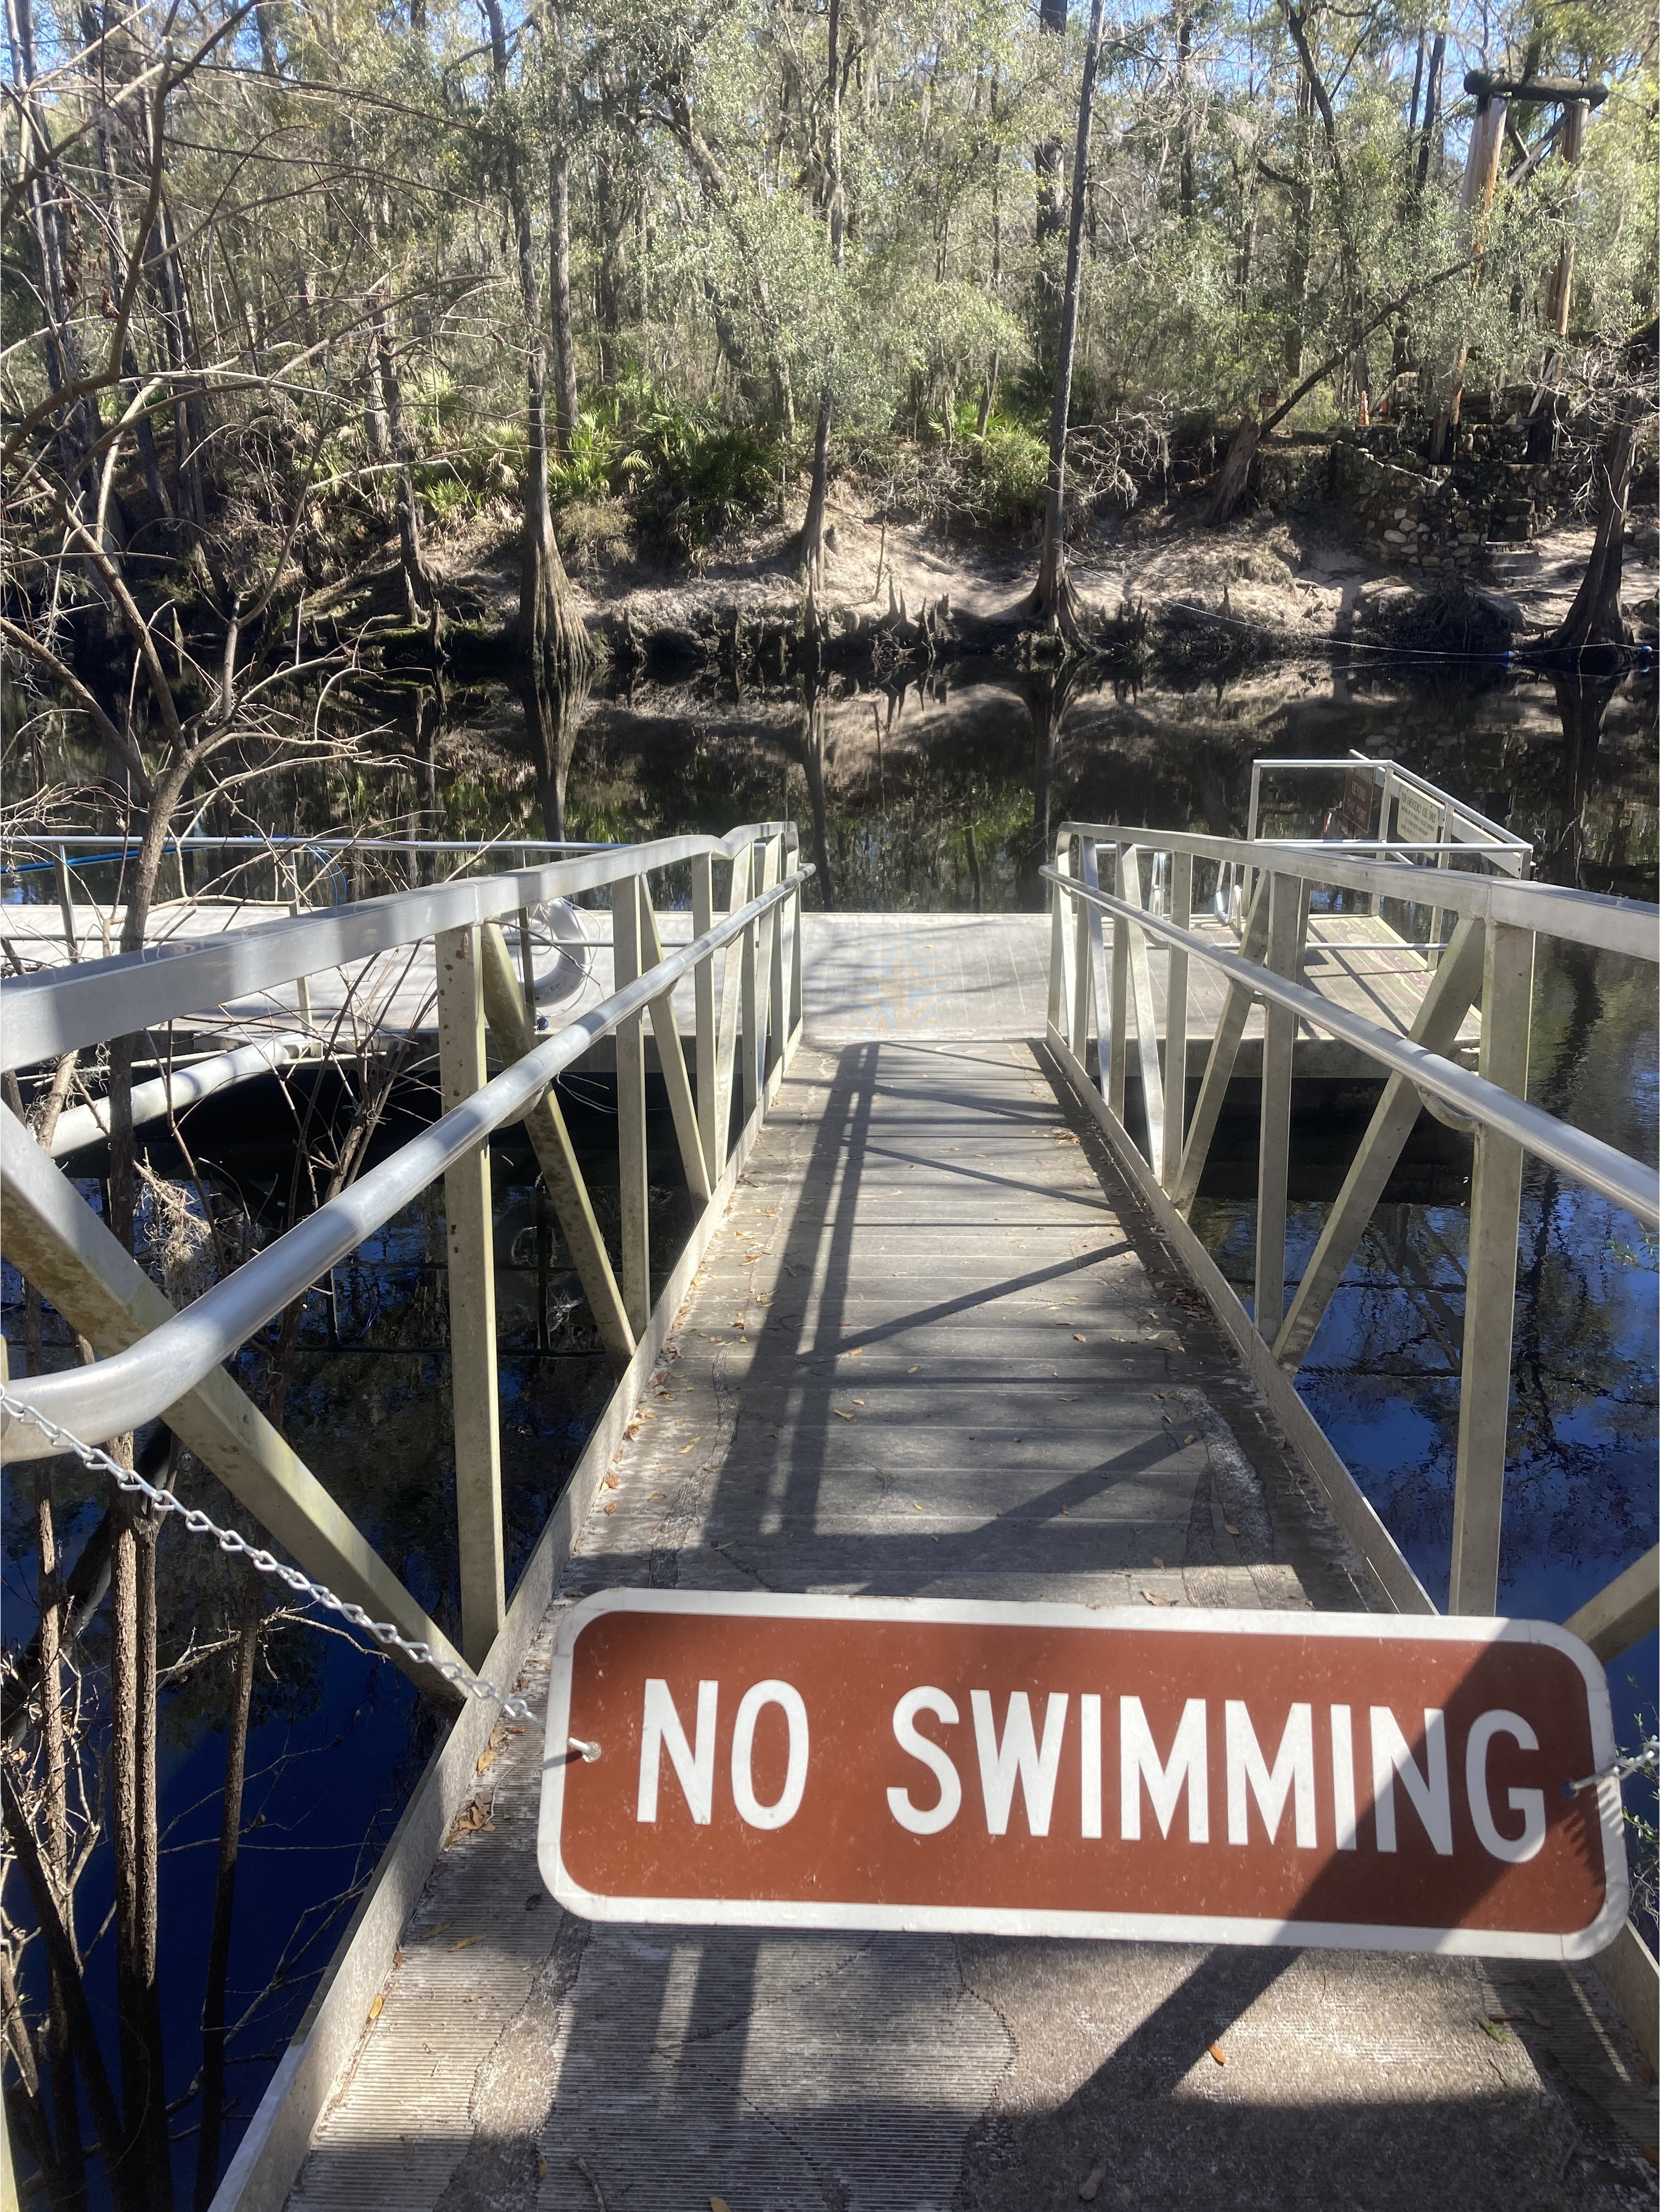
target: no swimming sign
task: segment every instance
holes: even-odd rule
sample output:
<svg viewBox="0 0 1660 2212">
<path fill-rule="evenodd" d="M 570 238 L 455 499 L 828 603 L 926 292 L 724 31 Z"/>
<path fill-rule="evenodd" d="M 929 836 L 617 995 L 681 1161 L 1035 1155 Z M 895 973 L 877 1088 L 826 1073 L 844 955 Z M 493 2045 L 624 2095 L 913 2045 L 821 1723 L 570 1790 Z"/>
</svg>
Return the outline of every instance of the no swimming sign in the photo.
<svg viewBox="0 0 1660 2212">
<path fill-rule="evenodd" d="M 738 1925 L 969 1931 L 1446 1951 L 1554 1959 L 1590 1956 L 1611 1942 L 1627 1911 L 1617 1785 L 1572 1788 L 1613 1758 L 1607 1684 L 1591 1653 L 1559 1627 L 1534 1622 L 1290 1613 L 1145 1613 L 1078 1607 L 617 1590 L 583 1601 L 560 1625 L 552 1665 L 539 1850 L 544 1880 L 561 1903 L 587 1918 Z"/>
</svg>

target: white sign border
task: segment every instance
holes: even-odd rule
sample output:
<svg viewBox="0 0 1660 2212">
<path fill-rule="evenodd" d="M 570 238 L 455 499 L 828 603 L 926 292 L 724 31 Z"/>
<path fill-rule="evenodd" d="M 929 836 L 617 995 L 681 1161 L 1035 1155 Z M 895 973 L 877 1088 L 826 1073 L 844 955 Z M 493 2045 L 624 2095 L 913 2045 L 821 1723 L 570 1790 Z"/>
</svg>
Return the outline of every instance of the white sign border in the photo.
<svg viewBox="0 0 1660 2212">
<path fill-rule="evenodd" d="M 1603 1908 L 1588 1927 L 1560 1936 L 1541 1931 L 1410 1927 L 1211 1916 L 758 1900 L 616 1897 L 590 1893 L 567 1871 L 559 1847 L 566 1770 L 579 1757 L 567 1749 L 573 1656 L 578 1638 L 594 1620 L 613 1613 L 902 1621 L 1123 1630 L 1155 1633 L 1272 1634 L 1410 1641 L 1523 1642 L 1554 1647 L 1574 1662 L 1586 1683 L 1595 1765 L 1600 1770 L 1615 1757 L 1606 1673 L 1584 1643 L 1555 1624 L 1494 1617 L 1392 1615 L 1191 1608 L 1175 1620 L 1167 1613 L 1083 1604 L 620 1589 L 594 1594 L 566 1609 L 557 1621 L 550 1659 L 537 1862 L 545 1886 L 561 1906 L 591 1922 L 762 1929 L 975 1934 L 1365 1950 L 1569 1962 L 1594 1957 L 1612 1943 L 1628 1917 L 1629 1898 L 1620 1784 L 1604 1780 L 1596 1788 L 1607 1890 Z"/>
</svg>

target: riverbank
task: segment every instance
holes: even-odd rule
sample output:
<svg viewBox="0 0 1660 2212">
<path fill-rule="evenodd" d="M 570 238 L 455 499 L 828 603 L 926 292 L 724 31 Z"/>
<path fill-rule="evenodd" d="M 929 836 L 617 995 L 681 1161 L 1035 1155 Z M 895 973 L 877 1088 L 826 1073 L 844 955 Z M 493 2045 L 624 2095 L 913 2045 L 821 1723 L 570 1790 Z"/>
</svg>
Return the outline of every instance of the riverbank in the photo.
<svg viewBox="0 0 1660 2212">
<path fill-rule="evenodd" d="M 1566 614 L 1592 547 L 1590 522 L 1560 520 L 1528 542 L 1487 545 L 1473 572 L 1454 575 L 1385 563 L 1361 548 L 1349 517 L 1335 507 L 1283 514 L 1265 507 L 1218 532 L 1204 525 L 1201 501 L 1181 498 L 1091 521 L 1070 553 L 1082 630 L 1113 658 L 1164 656 L 1187 665 L 1290 658 L 1330 647 L 1436 651 L 1486 659 L 1539 642 Z M 795 565 L 795 531 L 778 525 L 728 536 L 694 569 L 636 551 L 626 533 L 607 536 L 588 514 L 569 534 L 572 586 L 583 617 L 617 660 L 659 671 L 754 659 L 770 673 L 781 644 L 793 665 L 810 628 L 825 663 L 990 654 L 1018 660 L 1044 653 L 1045 638 L 1025 607 L 1036 572 L 1037 546 L 1027 535 L 993 542 L 931 524 L 893 521 L 832 499 L 824 590 L 809 613 Z M 430 555 L 450 621 L 481 641 L 511 629 L 517 612 L 519 542 L 513 525 L 482 516 L 434 544 Z M 1627 532 L 1627 614 L 1639 643 L 1655 640 L 1656 527 L 1644 515 Z M 392 545 L 383 561 L 325 596 L 339 606 L 400 588 Z"/>
</svg>

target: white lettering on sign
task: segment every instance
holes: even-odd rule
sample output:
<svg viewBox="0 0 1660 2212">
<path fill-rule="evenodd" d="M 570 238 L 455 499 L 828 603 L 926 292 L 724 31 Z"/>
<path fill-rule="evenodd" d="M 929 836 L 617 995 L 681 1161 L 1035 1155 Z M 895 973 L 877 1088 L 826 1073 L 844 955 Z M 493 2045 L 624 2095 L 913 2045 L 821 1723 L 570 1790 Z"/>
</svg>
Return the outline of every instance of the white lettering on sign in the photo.
<svg viewBox="0 0 1660 2212">
<path fill-rule="evenodd" d="M 1266 1762 L 1245 1703 L 1227 1699 L 1225 1712 L 1228 1840 L 1231 1845 L 1249 1844 L 1249 1796 L 1254 1796 L 1270 1842 L 1274 1842 L 1288 1798 L 1294 1795 L 1295 1838 L 1298 1849 L 1311 1850 L 1316 1847 L 1316 1832 L 1312 1706 L 1303 1702 L 1291 1705 L 1272 1770 Z"/>
<path fill-rule="evenodd" d="M 809 1729 L 806 1705 L 799 1692 L 787 1682 L 768 1679 L 750 1687 L 739 1703 L 734 1728 L 731 1766 L 733 1801 L 741 1818 L 751 1826 L 769 1832 L 786 1826 L 800 1808 L 806 1783 L 809 1756 Z M 771 1806 L 763 1806 L 755 1795 L 751 1771 L 754 1733 L 759 1715 L 769 1705 L 777 1705 L 785 1714 L 789 1735 L 786 1777 L 781 1794 Z"/>
<path fill-rule="evenodd" d="M 696 1824 L 708 1826 L 712 1819 L 718 1683 L 708 1680 L 699 1682 L 695 1752 L 689 1744 L 666 1680 L 650 1678 L 646 1682 L 636 1817 L 639 1822 L 654 1822 L 657 1820 L 660 1752 L 666 1747 Z"/>
<path fill-rule="evenodd" d="M 1011 1693 L 1001 1742 L 997 1738 L 990 1696 L 977 1688 L 970 1692 L 988 1833 L 1000 1836 L 1007 1832 L 1015 1783 L 1019 1779 L 1030 1832 L 1035 1837 L 1047 1837 L 1058 1775 L 1068 1698 L 1066 1693 L 1053 1693 L 1048 1699 L 1041 1751 L 1036 1739 L 1029 1696 L 1025 1691 Z"/>
<path fill-rule="evenodd" d="M 1487 1785 L 1488 1752 L 1495 1735 L 1510 1735 L 1523 1751 L 1537 1751 L 1539 1739 L 1530 1724 L 1516 1713 L 1500 1709 L 1484 1713 L 1470 1730 L 1466 1750 L 1466 1787 L 1473 1823 L 1483 1847 L 1495 1858 L 1517 1865 L 1533 1859 L 1543 1846 L 1547 1827 L 1544 1795 L 1539 1789 L 1512 1787 L 1508 1792 L 1509 1809 L 1523 1814 L 1522 1835 L 1511 1839 L 1499 1831 L 1494 1820 Z"/>
<path fill-rule="evenodd" d="M 1374 1706 L 1370 1709 L 1372 1775 L 1377 1850 L 1390 1854 L 1398 1849 L 1394 1784 L 1398 1778 L 1422 1821 L 1438 1855 L 1452 1856 L 1453 1845 L 1444 1716 L 1438 1709 L 1423 1711 L 1426 1771 L 1420 1774 L 1405 1736 L 1390 1708 Z"/>
<path fill-rule="evenodd" d="M 1079 1697 L 1081 1834 L 1086 1839 L 1099 1839 L 1102 1835 L 1102 1771 L 1101 1751 L 1102 1699 L 1098 1694 L 1085 1694 Z"/>
<path fill-rule="evenodd" d="M 1311 1703 L 1290 1705 L 1271 1762 L 1245 1700 L 1223 1701 L 1227 1843 L 1250 1844 L 1253 1808 L 1269 1843 L 1278 1842 L 1289 1808 L 1291 1837 L 1300 1851 L 1318 1848 L 1316 1735 Z M 1049 1836 L 1073 1698 L 1064 1691 L 1046 1695 L 1040 1741 L 1029 1692 L 1010 1692 L 1000 1733 L 990 1692 L 969 1693 L 988 1834 L 1007 1835 L 1018 1790 L 1031 1837 Z M 729 1767 L 733 1806 L 748 1826 L 769 1832 L 786 1826 L 801 1808 L 808 1778 L 812 1729 L 805 1698 L 790 1683 L 769 1678 L 745 1691 L 735 1715 Z M 1208 1712 L 1205 1699 L 1187 1700 L 1167 1756 L 1162 1758 L 1140 1698 L 1120 1697 L 1120 1837 L 1139 1842 L 1144 1788 L 1162 1837 L 1169 1838 L 1185 1790 L 1189 1842 L 1210 1842 Z M 1398 1852 L 1397 1783 L 1438 1856 L 1453 1855 L 1452 1798 L 1444 1714 L 1423 1711 L 1422 1764 L 1392 1709 L 1369 1708 L 1374 1844 L 1379 1853 Z M 666 1680 L 646 1680 L 635 1819 L 658 1820 L 662 1755 L 666 1752 L 695 1825 L 713 1820 L 719 1683 L 699 1681 L 694 1738 L 690 1740 Z M 1521 1819 L 1517 1835 L 1499 1826 L 1487 1770 L 1494 1740 L 1507 1739 L 1523 1753 L 1539 1750 L 1537 1732 L 1519 1713 L 1497 1708 L 1480 1716 L 1467 1735 L 1463 1780 L 1472 1824 L 1483 1850 L 1503 1863 L 1525 1864 L 1541 1851 L 1548 1831 L 1542 1790 L 1513 1785 L 1505 1792 L 1508 1814 Z M 918 1686 L 898 1698 L 891 1723 L 896 1743 L 933 1777 L 938 1797 L 921 1806 L 905 1787 L 885 1790 L 891 1818 L 911 1835 L 933 1836 L 950 1827 L 963 1809 L 963 1781 L 952 1756 L 917 1725 L 924 1715 L 950 1728 L 961 1724 L 957 1702 L 939 1686 Z M 1352 1707 L 1335 1704 L 1329 1710 L 1334 1842 L 1339 1851 L 1359 1848 Z M 1079 1733 L 1079 1832 L 1085 1840 L 1103 1838 L 1102 1697 L 1085 1692 L 1075 1699 Z M 752 1772 L 756 1727 L 769 1705 L 782 1712 L 788 1736 L 784 1782 L 773 1803 L 759 1801 Z"/>
<path fill-rule="evenodd" d="M 956 1703 L 940 1689 L 923 1686 L 907 1692 L 896 1706 L 892 1721 L 893 1735 L 903 1750 L 931 1770 L 939 1785 L 939 1799 L 931 1809 L 919 1810 L 907 1790 L 889 1787 L 885 1796 L 894 1820 L 909 1832 L 919 1835 L 935 1835 L 949 1826 L 961 1808 L 962 1787 L 957 1767 L 944 1750 L 916 1728 L 916 1716 L 925 1711 L 952 1725 L 959 1720 Z"/>
<path fill-rule="evenodd" d="M 1140 1789 L 1144 1780 L 1162 1835 L 1168 1838 L 1183 1788 L 1188 1788 L 1188 1837 L 1193 1844 L 1209 1841 L 1207 1710 L 1204 1699 L 1187 1700 L 1167 1763 L 1161 1762 L 1140 1698 L 1120 1697 L 1121 1768 L 1121 1831 L 1123 1839 L 1140 1839 Z"/>
<path fill-rule="evenodd" d="M 1329 1710 L 1333 1773 L 1333 1792 L 1336 1849 L 1350 1852 L 1358 1849 L 1358 1828 L 1353 1760 L 1352 1710 L 1347 1705 L 1334 1705 Z"/>
<path fill-rule="evenodd" d="M 1396 811 L 1396 836 L 1402 843 L 1426 844 L 1439 842 L 1444 821 L 1443 805 L 1411 788 L 1400 790 Z"/>
</svg>

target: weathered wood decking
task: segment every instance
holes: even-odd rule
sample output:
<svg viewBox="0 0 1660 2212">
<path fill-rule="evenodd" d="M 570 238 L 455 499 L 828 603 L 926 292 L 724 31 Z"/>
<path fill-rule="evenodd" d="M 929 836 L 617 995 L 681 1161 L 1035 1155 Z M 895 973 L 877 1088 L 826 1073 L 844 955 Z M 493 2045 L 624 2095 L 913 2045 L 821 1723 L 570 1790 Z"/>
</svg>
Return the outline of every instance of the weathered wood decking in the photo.
<svg viewBox="0 0 1660 2212">
<path fill-rule="evenodd" d="M 1643 2169 L 1571 2077 L 1641 2107 L 1628 2054 L 1590 1974 L 1425 1959 L 908 1936 L 846 1937 L 589 1926 L 560 1916 L 534 1863 L 541 1738 L 499 1730 L 289 2202 L 295 2212 L 374 2206 L 379 2211 L 704 2212 L 717 2197 L 734 2211 L 1005 2212 L 1073 2203 L 1092 2172 L 1097 2204 L 1128 2208 L 1450 2208 L 1534 2212 L 1635 2203 Z M 554 1604 L 616 1583 L 1079 1599 L 1092 1603 L 1346 1607 L 1362 1602 L 1341 1552 L 1216 1336 L 1055 1097 L 1035 1049 L 1017 1041 L 840 1041 L 809 1035 L 622 1452 L 581 1529 Z M 523 1679 L 533 1698 L 545 1681 L 546 1629 Z"/>
</svg>

